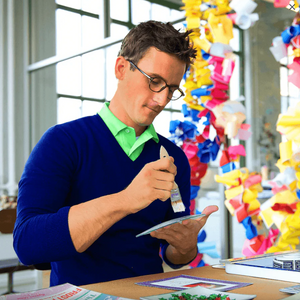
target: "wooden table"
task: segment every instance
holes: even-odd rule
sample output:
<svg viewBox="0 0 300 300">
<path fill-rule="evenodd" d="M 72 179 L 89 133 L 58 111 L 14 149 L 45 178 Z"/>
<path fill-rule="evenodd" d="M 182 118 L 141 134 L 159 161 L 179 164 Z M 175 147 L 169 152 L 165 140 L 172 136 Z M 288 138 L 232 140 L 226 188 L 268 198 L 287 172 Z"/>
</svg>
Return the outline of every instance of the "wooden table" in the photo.
<svg viewBox="0 0 300 300">
<path fill-rule="evenodd" d="M 194 276 L 223 280 L 252 283 L 252 285 L 229 291 L 229 292 L 243 294 L 254 294 L 258 296 L 254 300 L 274 300 L 286 298 L 291 295 L 278 291 L 282 288 L 295 285 L 298 283 L 280 281 L 239 275 L 227 274 L 224 269 L 218 269 L 211 266 L 206 266 L 204 267 L 174 271 L 151 275 L 130 278 L 82 286 L 87 289 L 112 295 L 126 297 L 124 298 L 138 299 L 142 296 L 158 295 L 159 294 L 168 293 L 172 291 L 167 289 L 141 286 L 134 283 L 172 277 L 184 274 Z"/>
</svg>

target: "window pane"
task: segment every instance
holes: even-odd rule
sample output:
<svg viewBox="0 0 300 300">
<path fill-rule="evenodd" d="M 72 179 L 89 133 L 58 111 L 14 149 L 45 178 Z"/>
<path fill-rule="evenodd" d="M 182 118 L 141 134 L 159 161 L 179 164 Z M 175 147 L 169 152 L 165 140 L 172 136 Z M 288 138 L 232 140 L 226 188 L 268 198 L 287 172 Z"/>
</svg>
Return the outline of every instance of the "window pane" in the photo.
<svg viewBox="0 0 300 300">
<path fill-rule="evenodd" d="M 179 23 L 177 23 L 173 24 L 174 28 L 180 31 L 181 32 L 185 32 L 186 30 L 186 29 L 183 23 L 181 22 Z"/>
<path fill-rule="evenodd" d="M 104 99 L 105 75 L 104 70 L 105 63 L 104 50 L 97 50 L 82 56 L 82 95 L 86 97 Z"/>
<path fill-rule="evenodd" d="M 298 98 L 294 98 L 290 97 L 289 100 L 289 106 L 294 107 L 296 106 L 300 99 Z"/>
<path fill-rule="evenodd" d="M 152 6 L 151 19 L 154 20 L 166 22 L 170 20 L 170 9 L 164 6 L 156 4 L 152 4 Z"/>
<path fill-rule="evenodd" d="M 184 115 L 181 113 L 176 112 L 172 112 L 171 115 L 171 120 L 178 120 L 182 122 L 184 121 Z M 169 127 L 168 128 L 169 130 Z"/>
<path fill-rule="evenodd" d="M 83 16 L 82 19 L 82 47 L 86 49 L 89 49 L 98 46 L 103 38 L 103 31 L 100 20 L 91 17 Z"/>
<path fill-rule="evenodd" d="M 128 0 L 110 0 L 110 16 L 112 19 L 116 19 L 122 21 L 128 21 L 128 13 L 129 15 L 128 6 L 129 8 Z"/>
<path fill-rule="evenodd" d="M 185 11 L 180 11 L 173 9 L 171 9 L 170 20 L 171 21 L 179 20 L 180 19 L 185 18 Z"/>
<path fill-rule="evenodd" d="M 179 99 L 174 101 L 170 101 L 171 105 L 171 108 L 173 109 L 180 110 L 181 112 L 182 106 L 185 102 L 183 99 L 183 97 Z"/>
<path fill-rule="evenodd" d="M 56 26 L 57 46 L 56 50 L 58 55 L 62 55 L 74 52 L 75 51 L 80 51 L 81 47 L 81 17 L 79 14 L 66 11 L 57 8 L 56 13 Z"/>
<path fill-rule="evenodd" d="M 76 99 L 64 98 L 62 97 L 58 99 L 57 104 L 57 111 L 58 121 L 57 119 L 58 124 L 66 122 L 77 119 L 81 117 L 81 100 Z"/>
<path fill-rule="evenodd" d="M 60 5 L 65 5 L 63 6 L 71 7 L 77 9 L 81 9 L 81 0 L 56 0 L 56 3 Z"/>
<path fill-rule="evenodd" d="M 170 138 L 169 128 L 171 117 L 171 113 L 168 111 L 162 111 L 154 120 L 153 124 L 155 128 L 156 132 L 168 138 L 169 136 Z"/>
<path fill-rule="evenodd" d="M 67 94 L 76 96 L 80 96 L 81 94 L 81 57 L 75 57 L 75 58 L 64 61 L 57 64 L 57 93 L 62 94 Z"/>
<path fill-rule="evenodd" d="M 284 114 L 286 113 L 289 106 L 289 99 L 290 99 L 289 97 L 281 96 L 281 113 Z"/>
<path fill-rule="evenodd" d="M 104 104 L 100 102 L 84 100 L 82 106 L 82 116 L 87 116 L 94 115 L 100 111 L 103 105 Z"/>
<path fill-rule="evenodd" d="M 151 5 L 151 3 L 147 1 L 143 0 L 132 0 L 132 23 L 136 25 L 139 23 L 150 19 Z"/>
<path fill-rule="evenodd" d="M 102 0 L 82 0 L 82 10 L 96 14 L 98 14 L 100 15 L 101 10 Z"/>
<path fill-rule="evenodd" d="M 123 39 L 128 32 L 128 27 L 113 23 L 112 22 L 110 27 L 111 33 L 111 37 L 113 37 L 117 39 L 119 39 L 117 38 Z"/>
<path fill-rule="evenodd" d="M 107 82 L 106 95 L 106 101 L 110 101 L 115 93 L 117 85 L 117 80 L 115 76 L 115 64 L 117 57 L 117 55 L 120 49 L 121 43 L 118 43 L 118 44 L 108 47 L 106 51 L 106 78 Z"/>
</svg>

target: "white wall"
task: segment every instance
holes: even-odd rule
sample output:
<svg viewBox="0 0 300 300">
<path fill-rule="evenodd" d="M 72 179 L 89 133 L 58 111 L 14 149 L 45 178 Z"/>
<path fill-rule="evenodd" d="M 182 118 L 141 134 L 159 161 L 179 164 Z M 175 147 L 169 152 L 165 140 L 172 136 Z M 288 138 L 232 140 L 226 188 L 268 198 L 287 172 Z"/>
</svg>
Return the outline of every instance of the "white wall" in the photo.
<svg viewBox="0 0 300 300">
<path fill-rule="evenodd" d="M 20 178 L 26 161 L 33 147 L 44 131 L 56 122 L 55 66 L 38 72 L 31 79 L 27 72 L 27 67 L 31 60 L 37 61 L 55 55 L 55 0 L 32 1 L 26 0 L 0 0 L 0 7 L 0 125 L 0 195 L 17 195 L 17 184 Z M 19 271 L 14 274 L 15 291 L 26 291 L 41 288 L 41 272 L 33 270 L 31 271 Z M 12 244 L 12 234 L 0 234 L 0 260 L 16 257 Z M 7 291 L 7 274 L 0 274 L 0 294 Z M 29 83 L 33 84 L 33 93 L 29 93 Z M 35 45 L 30 56 L 29 54 L 29 45 Z M 29 33 L 29 25 L 34 22 L 33 30 Z M 34 4 L 31 9 L 29 5 L 30 2 Z"/>
</svg>

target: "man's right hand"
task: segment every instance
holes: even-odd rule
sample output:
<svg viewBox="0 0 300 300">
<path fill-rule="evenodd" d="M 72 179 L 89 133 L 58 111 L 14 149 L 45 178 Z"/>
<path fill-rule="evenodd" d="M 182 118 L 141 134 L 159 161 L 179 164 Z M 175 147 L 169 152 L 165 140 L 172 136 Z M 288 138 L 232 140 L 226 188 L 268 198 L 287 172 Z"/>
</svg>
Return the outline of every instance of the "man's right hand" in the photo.
<svg viewBox="0 0 300 300">
<path fill-rule="evenodd" d="M 69 213 L 69 227 L 70 233 L 75 249 L 79 252 L 83 252 L 96 240 L 115 223 L 129 214 L 137 212 L 146 207 L 157 199 L 165 201 L 170 197 L 174 182 L 174 180 L 177 170 L 173 158 L 165 158 L 146 164 L 143 168 L 126 189 L 117 193 L 96 198 L 89 201 L 78 204 L 71 207 Z"/>
<path fill-rule="evenodd" d="M 130 210 L 131 213 L 135 213 L 146 207 L 158 198 L 162 201 L 165 201 L 170 198 L 172 189 L 174 184 L 174 179 L 177 172 L 177 169 L 174 163 L 174 159 L 171 157 L 169 158 L 163 158 L 153 162 L 146 164 L 136 177 L 133 180 L 129 186 L 122 192 L 124 196 L 123 201 L 124 199 L 126 205 Z"/>
</svg>

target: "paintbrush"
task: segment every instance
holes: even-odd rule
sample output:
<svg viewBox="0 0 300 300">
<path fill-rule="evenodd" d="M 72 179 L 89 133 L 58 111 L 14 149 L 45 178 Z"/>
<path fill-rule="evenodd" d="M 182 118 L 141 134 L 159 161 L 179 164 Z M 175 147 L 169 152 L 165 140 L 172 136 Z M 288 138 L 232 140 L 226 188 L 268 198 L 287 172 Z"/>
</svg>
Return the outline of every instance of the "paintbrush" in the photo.
<svg viewBox="0 0 300 300">
<path fill-rule="evenodd" d="M 175 181 L 174 180 L 174 185 L 172 190 L 171 191 L 171 202 L 174 212 L 181 212 L 185 211 L 185 207 L 182 201 L 180 193 L 179 188 Z M 165 157 L 169 158 L 168 152 L 166 150 L 163 146 L 161 146 L 160 151 L 160 157 L 161 159 Z"/>
</svg>

